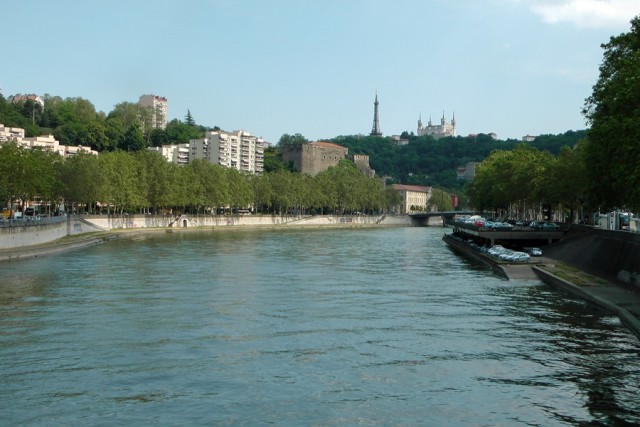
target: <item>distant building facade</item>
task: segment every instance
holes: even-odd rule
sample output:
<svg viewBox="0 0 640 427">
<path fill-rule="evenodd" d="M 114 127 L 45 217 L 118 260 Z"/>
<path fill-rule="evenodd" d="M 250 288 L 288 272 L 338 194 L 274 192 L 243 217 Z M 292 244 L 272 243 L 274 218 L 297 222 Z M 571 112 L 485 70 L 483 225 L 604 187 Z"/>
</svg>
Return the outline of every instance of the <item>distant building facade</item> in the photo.
<svg viewBox="0 0 640 427">
<path fill-rule="evenodd" d="M 154 152 L 158 153 L 164 157 L 168 162 L 174 163 L 180 165 L 185 165 L 189 163 L 190 155 L 190 143 L 184 144 L 178 144 L 164 145 L 160 147 L 149 147 L 148 150 Z"/>
<path fill-rule="evenodd" d="M 456 125 L 455 114 L 453 114 L 451 121 L 447 121 L 443 111 L 443 115 L 440 122 L 440 125 L 433 125 L 431 118 L 430 118 L 426 127 L 424 127 L 420 116 L 418 121 L 417 136 L 421 136 L 426 135 L 432 136 L 436 139 L 443 138 L 441 137 L 456 136 Z"/>
<path fill-rule="evenodd" d="M 90 147 L 78 146 L 68 146 L 60 145 L 58 141 L 52 135 L 48 135 L 32 137 L 25 137 L 25 131 L 21 128 L 8 128 L 1 124 L 0 125 L 0 143 L 13 142 L 17 143 L 19 146 L 30 149 L 34 148 L 38 148 L 57 153 L 63 157 L 69 157 L 82 152 L 95 155 L 99 154 L 95 150 L 91 150 Z"/>
<path fill-rule="evenodd" d="M 38 104 L 43 108 L 44 108 L 44 101 L 40 96 L 33 94 L 17 94 L 15 95 L 10 97 L 10 101 L 13 103 L 24 102 L 31 100 Z"/>
<path fill-rule="evenodd" d="M 143 106 L 151 108 L 153 113 L 152 120 L 152 127 L 159 129 L 166 129 L 168 118 L 168 103 L 167 98 L 159 96 L 153 95 L 142 95 L 139 99 L 139 104 Z"/>
<path fill-rule="evenodd" d="M 361 154 L 355 154 L 350 157 L 351 159 L 360 172 L 366 176 L 370 178 L 375 177 L 375 170 L 370 167 L 369 162 L 369 156 Z"/>
<path fill-rule="evenodd" d="M 469 181 L 474 179 L 477 165 L 479 165 L 479 162 L 469 162 L 464 166 L 457 168 L 456 174 L 458 180 L 462 180 Z"/>
<path fill-rule="evenodd" d="M 538 137 L 536 136 L 528 135 L 528 134 L 522 137 L 522 141 L 527 142 L 532 142 Z"/>
<path fill-rule="evenodd" d="M 393 184 L 391 188 L 398 192 L 400 196 L 400 204 L 395 206 L 395 214 L 406 214 L 418 211 L 427 211 L 429 201 L 432 195 L 432 187 L 424 186 L 407 185 L 399 184 Z"/>
<path fill-rule="evenodd" d="M 348 148 L 340 146 L 336 144 L 325 142 L 317 141 L 315 142 L 297 145 L 287 145 L 282 148 L 282 159 L 285 164 L 292 163 L 295 170 L 314 176 L 332 166 L 336 166 L 339 161 L 348 157 Z"/>
<path fill-rule="evenodd" d="M 396 146 L 402 146 L 407 145 L 409 144 L 409 140 L 404 138 L 403 139 L 401 135 L 392 135 L 391 138 L 393 142 Z"/>
<path fill-rule="evenodd" d="M 238 130 L 233 132 L 215 131 L 207 131 L 205 138 L 206 141 L 198 140 L 191 141 L 191 155 L 195 158 L 204 158 L 214 164 L 219 164 L 224 167 L 233 168 L 245 173 L 252 174 L 261 174 L 264 169 L 264 140 L 255 136 L 248 132 L 242 130 Z"/>
<path fill-rule="evenodd" d="M 16 128 L 6 127 L 2 124 L 0 124 L 0 142 L 15 141 L 22 140 L 25 136 L 25 130 L 21 128 Z"/>
<path fill-rule="evenodd" d="M 191 140 L 186 144 L 165 145 L 161 147 L 150 147 L 149 150 L 160 154 L 168 161 L 181 165 L 185 165 L 197 159 L 203 159 L 213 164 L 218 164 L 224 167 L 237 169 L 241 172 L 249 174 L 261 174 L 264 169 L 264 140 L 245 131 L 241 130 L 231 132 L 220 131 L 207 131 L 204 138 Z"/>
</svg>

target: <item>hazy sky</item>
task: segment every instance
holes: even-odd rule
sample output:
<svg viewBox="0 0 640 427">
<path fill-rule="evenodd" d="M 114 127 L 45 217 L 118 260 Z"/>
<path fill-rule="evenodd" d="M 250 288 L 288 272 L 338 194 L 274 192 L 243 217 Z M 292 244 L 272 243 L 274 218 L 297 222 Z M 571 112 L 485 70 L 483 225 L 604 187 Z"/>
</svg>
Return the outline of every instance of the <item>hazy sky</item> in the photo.
<svg viewBox="0 0 640 427">
<path fill-rule="evenodd" d="M 170 0 L 2 0 L 0 88 L 5 97 L 19 92 L 88 98 L 99 111 L 110 112 L 118 102 L 137 102 L 141 94 L 155 94 L 169 98 L 169 117 L 183 120 L 189 108 L 197 123 L 232 130 L 243 129 L 276 143 L 283 133 L 299 133 L 312 140 L 371 132 L 376 90 L 380 101 L 380 128 L 386 136 L 416 130 L 418 117 L 438 122 L 444 111 L 448 120 L 454 112 L 459 135 L 495 132 L 502 139 L 583 129 L 586 125 L 580 111 L 598 76 L 602 55 L 601 44 L 630 29 L 630 20 L 640 13 L 640 0 Z"/>
</svg>

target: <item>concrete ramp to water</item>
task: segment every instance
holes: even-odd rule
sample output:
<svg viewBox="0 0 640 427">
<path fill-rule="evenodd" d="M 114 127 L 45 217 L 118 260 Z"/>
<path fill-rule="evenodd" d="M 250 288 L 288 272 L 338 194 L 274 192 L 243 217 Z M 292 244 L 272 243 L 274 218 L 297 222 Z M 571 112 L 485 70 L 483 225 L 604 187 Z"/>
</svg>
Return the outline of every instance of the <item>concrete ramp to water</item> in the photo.
<svg viewBox="0 0 640 427">
<path fill-rule="evenodd" d="M 499 266 L 505 273 L 509 280 L 538 280 L 538 277 L 532 269 L 531 265 L 525 264 L 505 264 Z"/>
</svg>

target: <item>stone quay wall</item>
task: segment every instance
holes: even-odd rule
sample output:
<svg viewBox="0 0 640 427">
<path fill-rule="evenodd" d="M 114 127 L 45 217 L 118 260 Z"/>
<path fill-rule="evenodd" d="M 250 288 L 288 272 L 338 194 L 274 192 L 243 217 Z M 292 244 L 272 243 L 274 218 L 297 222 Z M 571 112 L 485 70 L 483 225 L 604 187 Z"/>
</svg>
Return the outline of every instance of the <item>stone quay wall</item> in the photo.
<svg viewBox="0 0 640 427">
<path fill-rule="evenodd" d="M 325 227 L 330 228 L 341 227 L 410 226 L 414 225 L 407 215 L 354 216 L 289 216 L 255 215 L 220 216 L 214 215 L 181 215 L 177 216 L 161 215 L 73 215 L 65 217 L 47 218 L 37 221 L 13 222 L 0 227 L 0 251 L 40 245 L 52 242 L 64 237 L 94 232 L 117 230 L 172 229 L 225 228 L 268 228 Z"/>
<path fill-rule="evenodd" d="M 631 284 L 640 287 L 640 234 L 636 233 L 600 229 L 587 226 L 572 225 L 570 231 L 563 240 L 544 248 L 545 255 L 574 266 L 588 273 L 608 279 Z"/>
</svg>

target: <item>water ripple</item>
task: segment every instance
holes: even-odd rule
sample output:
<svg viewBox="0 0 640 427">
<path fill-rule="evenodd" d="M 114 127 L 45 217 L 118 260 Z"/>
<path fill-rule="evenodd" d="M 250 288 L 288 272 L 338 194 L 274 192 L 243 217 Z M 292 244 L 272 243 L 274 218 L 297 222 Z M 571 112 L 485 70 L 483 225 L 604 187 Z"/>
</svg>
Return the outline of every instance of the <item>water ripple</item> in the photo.
<svg viewBox="0 0 640 427">
<path fill-rule="evenodd" d="M 640 375 L 640 343 L 614 317 L 592 310 L 588 305 L 555 292 L 536 281 L 506 281 L 450 252 L 441 239 L 442 229 L 402 228 L 374 230 L 202 233 L 153 236 L 133 241 L 122 240 L 56 256 L 5 264 L 0 293 L 0 415 L 8 425 L 308 425 L 312 426 L 515 425 L 634 425 L 640 423 L 640 404 L 636 398 Z"/>
</svg>

